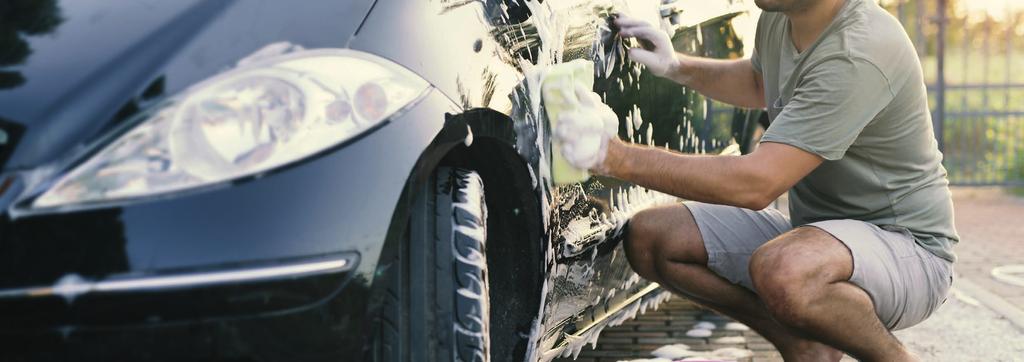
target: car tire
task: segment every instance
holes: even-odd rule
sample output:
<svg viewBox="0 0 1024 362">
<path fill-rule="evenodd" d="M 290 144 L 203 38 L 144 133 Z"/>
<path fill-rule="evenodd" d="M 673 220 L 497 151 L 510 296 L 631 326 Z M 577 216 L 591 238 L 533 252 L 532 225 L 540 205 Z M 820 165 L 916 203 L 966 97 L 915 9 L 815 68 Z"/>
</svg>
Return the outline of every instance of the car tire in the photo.
<svg viewBox="0 0 1024 362">
<path fill-rule="evenodd" d="M 377 319 L 374 352 L 376 361 L 490 361 L 490 307 L 486 257 L 487 213 L 482 179 L 476 172 L 457 168 L 441 168 L 415 197 L 404 244 L 394 254 L 380 279 L 385 285 L 380 315 Z"/>
</svg>

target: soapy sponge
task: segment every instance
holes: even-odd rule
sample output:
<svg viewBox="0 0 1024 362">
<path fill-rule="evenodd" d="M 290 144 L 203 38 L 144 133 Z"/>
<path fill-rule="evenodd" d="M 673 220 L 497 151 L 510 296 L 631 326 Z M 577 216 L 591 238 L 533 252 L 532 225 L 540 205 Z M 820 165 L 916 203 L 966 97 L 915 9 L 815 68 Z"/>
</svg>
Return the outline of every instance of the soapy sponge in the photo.
<svg viewBox="0 0 1024 362">
<path fill-rule="evenodd" d="M 580 103 L 574 90 L 578 87 L 593 89 L 594 67 L 593 62 L 583 59 L 579 59 L 550 66 L 541 83 L 543 104 L 552 130 L 556 129 L 560 114 L 574 112 Z M 552 181 L 557 185 L 562 185 L 585 181 L 591 176 L 587 171 L 575 168 L 566 160 L 562 153 L 561 146 L 557 142 L 552 145 L 551 165 Z"/>
</svg>

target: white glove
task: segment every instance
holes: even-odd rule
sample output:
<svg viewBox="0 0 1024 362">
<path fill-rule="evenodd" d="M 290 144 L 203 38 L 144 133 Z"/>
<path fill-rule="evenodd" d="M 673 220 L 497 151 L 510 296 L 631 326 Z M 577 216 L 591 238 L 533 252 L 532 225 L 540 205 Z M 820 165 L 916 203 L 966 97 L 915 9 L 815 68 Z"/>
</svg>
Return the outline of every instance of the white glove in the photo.
<svg viewBox="0 0 1024 362">
<path fill-rule="evenodd" d="M 636 38 L 641 43 L 641 48 L 632 48 L 628 49 L 630 59 L 646 66 L 653 75 L 664 77 L 677 66 L 678 62 L 670 37 L 662 30 L 644 21 L 622 15 L 618 15 L 614 20 L 614 24 L 619 27 L 619 35 L 624 38 Z"/>
<path fill-rule="evenodd" d="M 601 166 L 607 154 L 609 140 L 618 135 L 618 117 L 610 108 L 602 102 L 599 95 L 581 86 L 576 86 L 575 91 L 575 96 L 566 93 L 565 99 L 573 104 L 570 111 L 562 113 L 557 121 L 554 133 L 555 140 L 560 143 L 563 157 L 574 167 L 584 170 L 596 169 Z"/>
</svg>

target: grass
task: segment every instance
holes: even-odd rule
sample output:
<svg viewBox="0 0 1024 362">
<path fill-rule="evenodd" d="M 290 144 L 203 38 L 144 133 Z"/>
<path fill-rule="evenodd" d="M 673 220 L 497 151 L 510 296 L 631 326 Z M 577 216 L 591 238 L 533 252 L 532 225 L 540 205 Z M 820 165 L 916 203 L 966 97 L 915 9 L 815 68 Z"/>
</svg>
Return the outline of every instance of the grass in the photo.
<svg viewBox="0 0 1024 362">
<path fill-rule="evenodd" d="M 1011 120 L 994 117 L 985 118 L 959 118 L 947 119 L 944 145 L 945 161 L 951 180 L 956 183 L 1000 183 L 1012 181 L 1024 181 L 1024 159 L 1024 138 L 1020 135 L 1024 125 L 1020 119 Z"/>
<path fill-rule="evenodd" d="M 1024 64 L 1024 49 L 1017 48 L 1007 53 L 1004 44 L 998 44 L 1002 47 L 992 47 L 992 53 L 986 56 L 982 50 L 974 47 L 968 49 L 958 48 L 947 49 L 945 64 L 947 84 L 982 83 L 1024 83 L 1024 74 L 1021 70 L 1021 64 Z M 937 77 L 937 58 L 933 55 L 927 55 L 921 59 L 922 67 L 926 80 L 929 84 L 934 83 Z"/>
<path fill-rule="evenodd" d="M 1024 84 L 1024 73 L 1020 67 L 1024 62 L 1024 49 L 1006 50 L 1005 38 L 1000 43 L 994 39 L 989 56 L 984 53 L 982 45 L 974 42 L 965 47 L 961 44 L 948 44 L 946 63 L 946 118 L 944 132 L 945 163 L 953 183 L 991 183 L 1024 182 L 1024 118 L 1007 112 L 1024 112 L 1024 88 L 993 87 L 988 89 L 958 88 L 960 84 Z M 921 61 L 927 83 L 934 84 L 936 77 L 936 57 L 927 55 Z M 930 94 L 930 103 L 933 109 L 938 106 L 934 89 Z"/>
<path fill-rule="evenodd" d="M 1024 84 L 1024 40 L 1020 36 L 1021 23 L 969 23 L 955 13 L 951 15 L 946 31 L 945 78 L 947 86 L 945 96 L 944 148 L 945 164 L 954 183 L 997 184 L 1024 184 L 1024 118 L 1012 112 L 1024 112 L 1024 87 L 1016 88 L 964 89 L 957 85 L 977 85 Z M 934 2 L 902 1 L 904 8 L 904 25 L 914 41 L 924 41 L 918 47 L 928 53 L 920 59 L 927 84 L 935 84 L 937 77 L 937 59 L 935 53 L 938 30 L 927 15 L 935 12 Z M 937 106 L 936 94 L 933 88 L 929 96 L 933 111 Z M 919 5 L 926 5 L 926 17 L 916 16 Z M 888 0 L 885 5 L 895 16 L 896 3 Z M 923 39 L 914 32 L 919 29 L 925 32 Z M 1016 188 L 1016 193 L 1024 195 L 1024 187 Z M 918 26 L 917 21 L 929 21 L 922 27 Z M 1022 16 L 1009 16 L 1019 22 Z M 1016 33 L 1010 36 L 1008 29 Z"/>
</svg>

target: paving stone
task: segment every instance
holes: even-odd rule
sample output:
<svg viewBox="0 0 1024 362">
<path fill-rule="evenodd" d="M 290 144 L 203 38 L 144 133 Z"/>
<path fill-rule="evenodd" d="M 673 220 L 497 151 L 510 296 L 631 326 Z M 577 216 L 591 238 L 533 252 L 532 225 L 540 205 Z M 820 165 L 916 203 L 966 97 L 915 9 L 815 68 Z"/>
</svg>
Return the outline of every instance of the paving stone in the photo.
<svg viewBox="0 0 1024 362">
<path fill-rule="evenodd" d="M 678 316 L 670 314 L 653 314 L 647 315 L 645 314 L 644 320 L 664 320 L 666 321 L 675 319 L 679 319 L 683 318 L 682 316 Z M 691 320 L 695 319 L 691 316 L 690 320 Z"/>
<path fill-rule="evenodd" d="M 654 337 L 650 338 L 639 338 L 637 342 L 644 344 L 660 344 L 662 345 L 679 343 L 683 343 L 681 338 L 661 337 Z M 691 341 L 696 341 L 695 339 Z"/>
<path fill-rule="evenodd" d="M 704 338 L 678 337 L 671 338 L 676 341 L 675 343 L 687 344 L 692 346 L 695 345 L 703 345 L 708 343 L 708 339 Z"/>
<path fill-rule="evenodd" d="M 602 332 L 600 339 L 601 341 L 605 341 L 605 337 L 616 338 L 627 338 L 650 337 L 660 337 L 665 335 L 665 332 L 651 331 L 634 331 L 630 330 L 622 331 L 613 328 Z"/>
<path fill-rule="evenodd" d="M 661 320 L 655 320 L 637 319 L 623 323 L 624 326 L 652 326 L 650 325 L 659 326 L 663 326 L 667 325 L 667 321 Z"/>
<path fill-rule="evenodd" d="M 754 331 L 735 333 L 721 329 L 730 319 L 702 308 L 682 298 L 674 297 L 665 303 L 656 311 L 650 311 L 623 325 L 607 329 L 599 340 L 598 350 L 585 349 L 579 361 L 590 362 L 613 362 L 632 359 L 651 358 L 650 351 L 665 345 L 678 343 L 685 344 L 698 351 L 726 347 L 746 348 L 754 352 L 754 356 L 740 361 L 773 362 L 783 361 L 774 346 Z M 958 261 L 956 268 L 957 273 L 968 278 L 1014 304 L 1024 306 L 1024 288 L 1015 287 L 993 280 L 989 274 L 992 268 L 1001 265 L 1024 262 L 1024 225 L 1020 220 L 1020 215 L 1024 215 L 1024 198 L 1010 196 L 997 189 L 953 188 L 957 227 L 964 242 L 957 246 Z M 714 344 L 703 338 L 686 338 L 684 333 L 699 321 L 712 321 L 718 328 L 712 332 L 712 339 L 727 336 L 743 336 L 747 342 L 739 345 Z M 556 359 L 557 362 L 568 362 L 572 359 Z M 853 361 L 848 356 L 842 361 Z M 631 343 L 611 343 L 627 341 Z"/>
<path fill-rule="evenodd" d="M 675 332 L 679 331 L 684 332 L 690 329 L 693 323 L 686 325 L 674 325 L 670 326 L 660 325 L 644 325 L 638 326 L 636 330 L 639 331 L 667 332 Z"/>
<path fill-rule="evenodd" d="M 753 331 L 747 331 L 743 333 L 743 336 L 747 338 L 749 340 L 747 341 L 756 342 L 768 342 L 765 338 Z"/>
<path fill-rule="evenodd" d="M 725 348 L 735 348 L 748 349 L 745 344 L 727 344 L 715 343 L 711 343 L 706 346 L 710 350 L 715 350 Z"/>
<path fill-rule="evenodd" d="M 770 343 L 752 342 L 748 341 L 746 345 L 747 349 L 757 352 L 758 351 L 776 351 L 775 346 Z"/>
<path fill-rule="evenodd" d="M 1021 302 L 1024 289 L 994 280 L 990 274 L 992 269 L 1001 265 L 1024 263 L 1024 238 L 1019 237 L 1024 234 L 1024 223 L 1019 221 L 1024 213 L 1024 198 L 1015 196 L 999 188 L 978 188 L 956 187 L 952 189 L 954 202 L 955 222 L 962 241 L 955 250 L 958 256 L 956 267 L 957 273 L 980 285 L 991 292 L 1013 302 Z"/>
<path fill-rule="evenodd" d="M 716 330 L 712 330 L 712 335 L 710 338 L 733 337 L 734 336 L 744 336 L 743 332 L 739 331 L 733 331 L 718 329 L 714 329 Z"/>
<path fill-rule="evenodd" d="M 665 345 L 674 344 L 684 344 L 696 351 L 709 351 L 727 347 L 746 348 L 756 352 L 768 352 L 777 353 L 771 345 L 754 331 L 730 331 L 720 328 L 731 319 L 716 315 L 711 311 L 705 310 L 682 298 L 674 297 L 668 301 L 657 311 L 650 311 L 623 325 L 606 329 L 598 340 L 597 351 L 587 347 L 580 353 L 581 358 L 590 358 L 598 362 L 651 358 L 650 352 Z M 684 334 L 700 321 L 709 321 L 719 327 L 712 331 L 712 338 L 743 336 L 748 342 L 740 344 L 709 344 L 709 338 L 689 338 Z M 746 346 L 751 342 L 758 347 L 756 351 Z M 572 359 L 557 359 L 556 362 L 568 362 Z M 752 357 L 739 360 L 743 362 L 752 361 Z"/>
<path fill-rule="evenodd" d="M 632 351 L 641 352 L 640 355 L 645 355 L 649 354 L 648 352 L 652 351 L 665 345 L 662 344 L 609 344 L 603 345 L 599 344 L 597 349 L 602 351 L 611 350 Z"/>
<path fill-rule="evenodd" d="M 782 358 L 781 354 L 777 351 L 756 351 L 758 352 L 754 352 L 754 358 L 777 358 L 781 359 Z"/>
<path fill-rule="evenodd" d="M 695 315 L 682 315 L 680 316 L 674 316 L 673 318 L 666 321 L 668 325 L 689 325 L 698 322 Z"/>
<path fill-rule="evenodd" d="M 634 351 L 625 351 L 621 350 L 617 351 L 604 351 L 584 349 L 580 354 L 581 357 L 588 357 L 592 358 L 595 357 L 604 358 L 606 357 L 627 358 L 635 357 L 639 354 Z M 569 361 L 572 358 L 568 358 L 563 360 Z"/>
<path fill-rule="evenodd" d="M 715 322 L 717 326 L 717 324 L 723 324 L 727 322 L 732 322 L 732 319 L 725 316 L 720 315 L 716 314 L 703 314 L 700 319 L 700 320 L 704 321 L 708 321 Z"/>
</svg>

